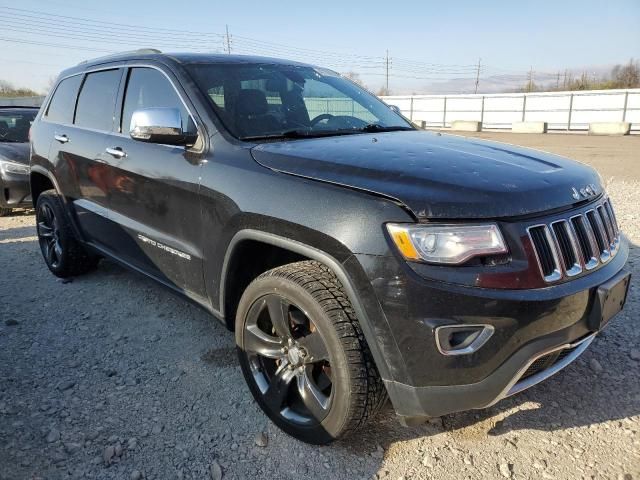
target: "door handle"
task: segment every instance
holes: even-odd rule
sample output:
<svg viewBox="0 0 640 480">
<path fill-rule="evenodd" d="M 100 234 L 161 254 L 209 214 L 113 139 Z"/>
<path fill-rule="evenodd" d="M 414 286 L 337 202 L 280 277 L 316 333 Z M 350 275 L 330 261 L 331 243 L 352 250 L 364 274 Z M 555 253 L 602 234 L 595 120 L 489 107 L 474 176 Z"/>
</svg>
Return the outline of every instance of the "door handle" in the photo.
<svg viewBox="0 0 640 480">
<path fill-rule="evenodd" d="M 69 138 L 66 134 L 55 134 L 54 137 L 55 140 L 63 144 L 69 142 L 70 139 Z"/>
<path fill-rule="evenodd" d="M 108 147 L 110 148 L 106 148 L 106 153 L 107 153 L 115 158 L 121 159 L 120 158 L 126 157 L 127 154 L 119 147 Z"/>
</svg>

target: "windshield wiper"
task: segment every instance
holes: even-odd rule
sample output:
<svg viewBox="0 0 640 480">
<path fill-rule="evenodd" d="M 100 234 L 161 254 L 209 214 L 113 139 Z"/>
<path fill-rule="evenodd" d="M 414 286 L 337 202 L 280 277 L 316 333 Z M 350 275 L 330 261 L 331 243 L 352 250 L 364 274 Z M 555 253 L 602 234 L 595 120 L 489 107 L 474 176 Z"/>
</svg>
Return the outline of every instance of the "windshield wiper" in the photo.
<svg viewBox="0 0 640 480">
<path fill-rule="evenodd" d="M 385 132 L 400 131 L 404 131 L 415 130 L 415 128 L 408 126 L 384 126 L 377 124 L 369 124 L 357 130 L 368 132 Z"/>
<path fill-rule="evenodd" d="M 354 128 L 330 130 L 316 130 L 318 131 L 299 129 L 294 129 L 272 134 L 245 136 L 239 139 L 247 141 L 254 140 L 287 139 L 294 139 L 313 138 L 333 136 L 359 134 L 364 132 L 368 133 L 373 132 L 387 132 L 396 131 L 415 130 L 415 128 L 407 126 L 384 126 L 377 124 L 369 124 L 360 128 Z"/>
<path fill-rule="evenodd" d="M 329 136 L 346 135 L 362 133 L 360 129 L 350 129 L 310 131 L 311 130 L 294 129 L 272 134 L 260 135 L 256 135 L 240 137 L 241 140 L 258 140 L 281 139 L 292 139 L 315 138 Z"/>
</svg>

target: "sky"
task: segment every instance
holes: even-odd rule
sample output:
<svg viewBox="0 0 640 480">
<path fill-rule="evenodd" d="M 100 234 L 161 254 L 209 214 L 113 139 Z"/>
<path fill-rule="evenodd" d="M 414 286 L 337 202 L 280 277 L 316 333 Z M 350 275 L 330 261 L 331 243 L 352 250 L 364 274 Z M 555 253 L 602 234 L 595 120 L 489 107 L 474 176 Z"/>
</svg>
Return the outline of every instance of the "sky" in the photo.
<svg viewBox="0 0 640 480">
<path fill-rule="evenodd" d="M 44 92 L 59 71 L 82 60 L 118 51 L 152 46 L 164 51 L 197 51 L 226 52 L 226 29 L 228 25 L 231 53 L 266 55 L 305 61 L 343 72 L 356 72 L 370 90 L 377 91 L 386 84 L 386 54 L 389 58 L 389 90 L 395 94 L 420 93 L 466 93 L 473 91 L 479 62 L 480 68 L 479 92 L 494 92 L 525 84 L 530 70 L 535 81 L 543 83 L 555 81 L 557 72 L 572 71 L 598 76 L 616 64 L 640 58 L 640 0 L 567 0 L 526 2 L 497 0 L 484 2 L 460 0 L 455 2 L 415 1 L 282 1 L 274 2 L 195 0 L 179 2 L 115 0 L 100 2 L 85 0 L 0 0 L 0 80 Z"/>
</svg>

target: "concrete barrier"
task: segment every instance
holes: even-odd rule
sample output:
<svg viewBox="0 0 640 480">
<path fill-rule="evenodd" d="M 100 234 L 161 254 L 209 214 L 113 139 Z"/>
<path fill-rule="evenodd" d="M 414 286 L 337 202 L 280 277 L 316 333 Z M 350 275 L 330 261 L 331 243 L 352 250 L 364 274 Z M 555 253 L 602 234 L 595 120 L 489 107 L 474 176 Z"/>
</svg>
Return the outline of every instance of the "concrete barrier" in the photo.
<svg viewBox="0 0 640 480">
<path fill-rule="evenodd" d="M 588 133 L 591 135 L 630 135 L 630 130 L 631 124 L 628 122 L 599 122 L 595 123 L 590 123 Z"/>
<path fill-rule="evenodd" d="M 546 122 L 514 122 L 512 125 L 512 133 L 535 133 L 539 134 L 543 133 L 547 133 L 548 123 Z"/>
<path fill-rule="evenodd" d="M 453 130 L 464 131 L 477 132 L 481 131 L 482 127 L 482 122 L 476 121 L 455 120 L 451 122 L 451 129 Z"/>
</svg>

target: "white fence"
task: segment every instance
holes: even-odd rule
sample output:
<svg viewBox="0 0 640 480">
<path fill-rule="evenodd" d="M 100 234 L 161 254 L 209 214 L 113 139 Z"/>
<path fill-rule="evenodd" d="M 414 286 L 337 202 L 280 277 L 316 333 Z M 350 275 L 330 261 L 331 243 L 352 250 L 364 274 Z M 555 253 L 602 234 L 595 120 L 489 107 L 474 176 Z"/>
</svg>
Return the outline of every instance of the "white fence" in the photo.
<svg viewBox="0 0 640 480">
<path fill-rule="evenodd" d="M 640 132 L 640 89 L 620 89 L 566 92 L 545 92 L 501 94 L 440 95 L 386 96 L 381 98 L 388 104 L 398 106 L 404 115 L 417 123 L 423 122 L 428 127 L 449 127 L 452 121 L 459 120 L 481 121 L 484 129 L 509 129 L 514 122 L 529 121 L 547 122 L 549 130 L 587 130 L 589 123 L 602 122 L 630 122 L 632 131 Z"/>
<path fill-rule="evenodd" d="M 45 98 L 43 95 L 38 97 L 12 97 L 0 98 L 0 106 L 25 106 L 40 107 Z"/>
</svg>

